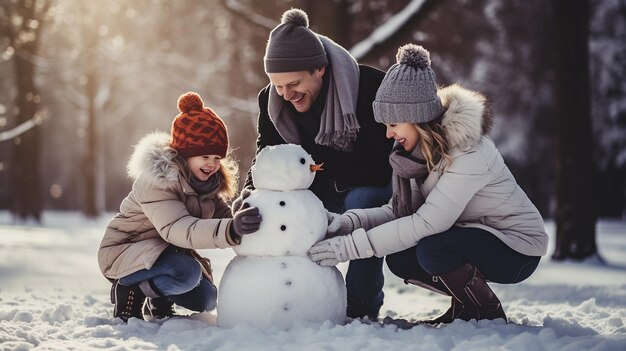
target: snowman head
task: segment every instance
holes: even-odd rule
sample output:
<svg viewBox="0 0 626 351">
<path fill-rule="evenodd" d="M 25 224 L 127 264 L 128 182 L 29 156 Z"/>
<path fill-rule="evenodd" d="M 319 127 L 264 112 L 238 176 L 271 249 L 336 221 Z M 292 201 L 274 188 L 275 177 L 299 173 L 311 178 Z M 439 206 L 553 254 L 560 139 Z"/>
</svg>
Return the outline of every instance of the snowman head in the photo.
<svg viewBox="0 0 626 351">
<path fill-rule="evenodd" d="M 255 163 L 251 169 L 251 173 L 254 185 L 258 189 L 262 189 L 280 191 L 290 190 L 307 189 L 312 183 L 314 179 L 316 171 L 321 169 L 320 165 L 316 165 L 312 158 L 301 146 L 293 144 L 280 144 L 282 145 L 267 146 L 257 154 Z"/>
</svg>

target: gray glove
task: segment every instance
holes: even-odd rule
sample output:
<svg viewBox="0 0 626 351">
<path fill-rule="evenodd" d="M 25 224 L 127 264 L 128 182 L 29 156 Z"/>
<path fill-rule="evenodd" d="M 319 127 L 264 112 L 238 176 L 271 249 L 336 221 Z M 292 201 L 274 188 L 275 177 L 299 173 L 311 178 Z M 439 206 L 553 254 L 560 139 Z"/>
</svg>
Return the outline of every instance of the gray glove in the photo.
<svg viewBox="0 0 626 351">
<path fill-rule="evenodd" d="M 238 211 L 234 214 L 233 221 L 231 228 L 231 233 L 233 233 L 240 237 L 244 235 L 250 234 L 256 232 L 259 228 L 262 221 L 262 216 L 261 216 L 257 207 L 250 207 L 250 203 L 244 203 Z"/>
<path fill-rule="evenodd" d="M 320 266 L 333 266 L 346 261 L 371 257 L 374 255 L 374 251 L 364 229 L 358 229 L 351 234 L 335 237 L 321 241 L 311 247 L 308 252 L 309 258 Z"/>
<path fill-rule="evenodd" d="M 328 225 L 326 234 L 325 239 L 331 238 L 337 236 L 344 235 L 348 234 L 361 227 L 360 222 L 357 216 L 351 212 L 347 212 L 341 215 L 330 212 L 327 211 Z"/>
<path fill-rule="evenodd" d="M 239 196 L 234 200 L 233 201 L 231 205 L 231 211 L 233 215 L 234 216 L 236 212 L 240 210 L 242 206 L 245 199 L 249 197 L 253 189 L 247 188 L 243 188 Z"/>
</svg>

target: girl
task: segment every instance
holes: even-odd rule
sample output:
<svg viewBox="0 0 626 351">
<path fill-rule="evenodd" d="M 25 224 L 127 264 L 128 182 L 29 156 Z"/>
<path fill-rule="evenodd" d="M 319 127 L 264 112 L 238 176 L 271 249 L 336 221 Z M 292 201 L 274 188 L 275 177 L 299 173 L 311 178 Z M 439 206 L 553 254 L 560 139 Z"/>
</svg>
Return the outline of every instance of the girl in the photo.
<svg viewBox="0 0 626 351">
<path fill-rule="evenodd" d="M 393 169 L 393 197 L 389 204 L 378 208 L 350 211 L 335 217 L 328 230 L 329 236 L 340 235 L 320 242 L 310 249 L 309 256 L 320 265 L 330 265 L 349 260 L 385 256 L 390 271 L 411 283 L 452 297 L 451 309 L 430 323 L 449 323 L 456 319 L 507 319 L 500 302 L 486 281 L 508 284 L 517 283 L 533 274 L 547 247 L 547 235 L 539 212 L 516 182 L 491 139 L 486 136 L 491 124 L 484 96 L 455 85 L 438 91 L 428 52 L 420 46 L 409 44 L 399 48 L 396 63 L 388 71 L 378 91 L 374 104 L 375 120 L 386 125 L 388 138 L 394 138 L 396 143 L 389 159 Z M 378 292 L 363 292 L 362 300 L 374 302 L 370 296 Z"/>
<path fill-rule="evenodd" d="M 194 249 L 226 248 L 240 243 L 242 235 L 254 232 L 258 229 L 261 219 L 257 208 L 247 208 L 238 212 L 233 220 L 225 200 L 233 196 L 237 185 L 237 166 L 227 153 L 228 147 L 227 129 L 222 120 L 209 108 L 204 106 L 199 94 L 190 92 L 179 96 L 178 103 L 179 113 L 172 122 L 171 135 L 158 132 L 147 135 L 138 143 L 128 165 L 128 173 L 134 180 L 131 192 L 122 202 L 119 213 L 113 218 L 107 227 L 98 252 L 99 266 L 104 276 L 112 282 L 111 299 L 114 304 L 114 317 L 119 317 L 125 322 L 130 318 L 160 318 L 172 316 L 174 303 L 194 311 L 211 311 L 216 305 L 217 289 L 213 283 L 210 262 L 198 254 Z"/>
</svg>

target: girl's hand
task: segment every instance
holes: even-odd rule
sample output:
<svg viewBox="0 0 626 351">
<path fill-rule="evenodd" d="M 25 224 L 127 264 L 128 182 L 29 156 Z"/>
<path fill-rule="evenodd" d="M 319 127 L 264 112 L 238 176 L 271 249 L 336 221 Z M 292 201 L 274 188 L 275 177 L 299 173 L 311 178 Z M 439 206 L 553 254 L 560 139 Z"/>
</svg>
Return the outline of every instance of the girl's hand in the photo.
<svg viewBox="0 0 626 351">
<path fill-rule="evenodd" d="M 232 224 L 231 229 L 234 233 L 240 237 L 244 235 L 250 234 L 256 232 L 259 228 L 262 221 L 262 216 L 261 216 L 257 207 L 250 207 L 250 203 L 244 203 L 238 211 L 234 215 Z"/>
</svg>

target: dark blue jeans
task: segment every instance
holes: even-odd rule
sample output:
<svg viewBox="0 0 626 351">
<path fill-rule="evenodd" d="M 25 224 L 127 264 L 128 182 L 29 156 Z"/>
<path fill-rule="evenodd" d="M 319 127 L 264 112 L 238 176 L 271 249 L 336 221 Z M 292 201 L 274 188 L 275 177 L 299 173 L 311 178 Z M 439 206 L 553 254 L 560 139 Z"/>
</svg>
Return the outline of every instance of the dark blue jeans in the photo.
<svg viewBox="0 0 626 351">
<path fill-rule="evenodd" d="M 382 258 L 373 257 L 371 258 L 350 261 L 346 277 L 347 299 L 347 316 L 354 318 L 367 316 L 376 317 L 383 303 L 384 296 L 383 289 L 384 282 Z M 385 187 L 359 187 L 340 192 L 332 185 L 319 184 L 311 189 L 320 199 L 328 211 L 336 213 L 342 213 L 350 209 L 370 208 L 382 206 L 388 202 L 392 193 L 391 183 Z"/>
<path fill-rule="evenodd" d="M 494 235 L 482 229 L 472 228 L 452 227 L 447 231 L 427 237 L 419 241 L 416 246 L 387 256 L 386 261 L 391 272 L 404 279 L 419 279 L 427 274 L 436 276 L 451 272 L 466 263 L 470 263 L 477 268 L 488 281 L 504 284 L 511 284 L 523 281 L 533 273 L 539 264 L 540 257 L 524 255 L 510 248 Z"/>
<path fill-rule="evenodd" d="M 217 294 L 217 288 L 207 279 L 202 276 L 202 271 L 200 263 L 187 253 L 180 251 L 173 246 L 169 246 L 159 257 L 153 266 L 149 270 L 145 269 L 140 270 L 120 279 L 120 283 L 124 285 L 131 285 L 136 284 L 145 280 L 151 280 L 151 285 L 157 289 L 159 294 L 167 297 L 176 304 L 190 310 L 200 312 L 213 310 L 216 306 Z"/>
</svg>

